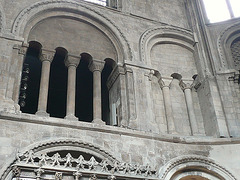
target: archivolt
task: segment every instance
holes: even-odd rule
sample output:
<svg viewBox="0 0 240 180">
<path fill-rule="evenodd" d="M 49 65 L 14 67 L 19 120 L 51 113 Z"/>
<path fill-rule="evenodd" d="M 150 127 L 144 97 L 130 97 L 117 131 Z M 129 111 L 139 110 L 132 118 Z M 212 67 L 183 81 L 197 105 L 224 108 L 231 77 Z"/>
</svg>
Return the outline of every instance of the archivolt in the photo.
<svg viewBox="0 0 240 180">
<path fill-rule="evenodd" d="M 215 175 L 221 179 L 236 180 L 236 178 L 227 170 L 223 167 L 214 162 L 214 161 L 202 156 L 192 155 L 188 155 L 190 156 L 181 156 L 173 159 L 168 162 L 165 166 L 160 169 L 159 174 L 160 176 L 158 177 L 162 180 L 168 180 L 172 179 L 172 177 L 180 171 L 189 169 L 201 171 L 204 173 L 206 172 L 210 172 Z"/>
<path fill-rule="evenodd" d="M 177 44 L 186 48 L 192 51 L 193 51 L 193 45 L 194 43 L 193 34 L 189 31 L 179 28 L 168 26 L 162 26 L 164 27 L 159 27 L 147 30 L 147 31 L 142 34 L 140 41 L 140 55 L 141 61 L 145 61 L 147 63 L 151 62 L 150 61 L 150 54 L 149 56 L 150 51 L 155 44 L 162 43 L 168 43 Z"/>
<path fill-rule="evenodd" d="M 111 162 L 119 161 L 117 159 L 106 150 L 103 149 L 95 145 L 78 140 L 74 139 L 54 139 L 56 140 L 46 141 L 42 141 L 31 145 L 23 149 L 18 152 L 20 155 L 28 154 L 31 150 L 32 151 L 36 154 L 40 153 L 39 154 L 51 152 L 65 150 L 79 150 L 79 151 L 91 154 L 101 159 L 107 159 Z M 0 172 L 0 179 L 4 179 L 8 175 L 11 170 L 11 166 L 13 165 L 16 160 L 16 156 L 9 158 L 8 165 L 7 163 Z"/>
<path fill-rule="evenodd" d="M 228 62 L 228 59 L 232 60 L 231 59 L 230 46 L 234 39 L 236 39 L 237 35 L 239 38 L 240 34 L 240 24 L 239 22 L 230 26 L 221 32 L 221 33 L 218 39 L 217 44 L 219 54 L 220 58 L 220 66 L 224 68 L 226 65 L 231 66 L 231 62 Z"/>
<path fill-rule="evenodd" d="M 30 20 L 36 17 L 38 14 L 46 12 L 53 12 L 57 10 L 69 10 L 77 14 L 84 14 L 95 19 L 108 28 L 109 32 L 106 33 L 108 33 L 115 37 L 116 42 L 120 44 L 121 48 L 123 48 L 124 60 L 132 60 L 132 52 L 129 44 L 125 36 L 121 31 L 119 27 L 110 19 L 95 9 L 92 8 L 88 5 L 74 1 L 68 0 L 45 0 L 47 1 L 42 1 L 34 4 L 27 8 L 21 11 L 19 15 L 17 17 L 12 27 L 12 33 L 19 36 L 23 36 L 25 29 L 25 28 Z"/>
</svg>

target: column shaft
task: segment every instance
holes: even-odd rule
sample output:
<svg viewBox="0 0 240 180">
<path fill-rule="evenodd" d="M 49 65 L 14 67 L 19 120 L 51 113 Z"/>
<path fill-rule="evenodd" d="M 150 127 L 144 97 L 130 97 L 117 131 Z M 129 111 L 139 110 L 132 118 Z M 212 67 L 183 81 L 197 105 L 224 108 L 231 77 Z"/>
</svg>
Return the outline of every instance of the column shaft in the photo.
<svg viewBox="0 0 240 180">
<path fill-rule="evenodd" d="M 78 56 L 68 55 L 65 59 L 65 64 L 68 68 L 68 75 L 67 92 L 67 97 L 66 114 L 65 119 L 74 120 L 78 120 L 76 116 L 75 118 L 75 107 L 76 99 L 75 101 L 76 93 L 76 70 L 81 58 L 82 57 Z"/>
<path fill-rule="evenodd" d="M 89 65 L 89 69 L 93 72 L 93 122 L 95 123 L 104 124 L 106 123 L 102 121 L 102 111 L 101 94 L 101 73 L 104 66 L 105 61 L 93 60 L 92 60 Z"/>
<path fill-rule="evenodd" d="M 171 104 L 171 100 L 169 86 L 166 86 L 162 87 L 162 88 L 164 103 L 166 118 L 168 128 L 168 132 L 169 134 L 173 134 L 176 133 L 174 121 L 173 114 L 173 112 Z"/>
<path fill-rule="evenodd" d="M 66 118 L 68 119 L 72 119 L 76 120 L 77 118 L 75 116 L 75 102 L 76 86 L 76 66 L 74 65 L 69 65 L 68 70 L 68 78 L 67 95 L 67 101 L 66 114 Z"/>
<path fill-rule="evenodd" d="M 99 71 L 94 71 L 93 74 L 93 119 L 102 119 L 102 115 L 101 100 L 101 72 Z"/>
<path fill-rule="evenodd" d="M 198 129 L 198 127 L 194 111 L 193 102 L 192 97 L 191 90 L 190 88 L 186 88 L 185 90 L 184 88 L 184 91 L 186 102 L 189 118 L 191 126 L 192 134 L 192 135 L 196 135 L 199 134 Z"/>
<path fill-rule="evenodd" d="M 47 108 L 47 104 L 48 92 L 49 82 L 50 68 L 51 62 L 47 60 L 43 60 L 42 63 L 42 69 L 41 76 L 40 87 L 39 94 L 38 109 L 37 114 L 40 115 L 47 115 L 47 111 L 46 113 Z"/>
</svg>

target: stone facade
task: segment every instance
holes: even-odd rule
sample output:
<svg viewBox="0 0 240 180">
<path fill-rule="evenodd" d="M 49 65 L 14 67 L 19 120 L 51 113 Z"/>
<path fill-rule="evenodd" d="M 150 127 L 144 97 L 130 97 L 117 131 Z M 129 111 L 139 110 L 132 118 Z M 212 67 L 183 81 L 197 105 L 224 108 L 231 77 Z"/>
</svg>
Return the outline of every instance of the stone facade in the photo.
<svg viewBox="0 0 240 180">
<path fill-rule="evenodd" d="M 20 0 L 16 1 L 0 0 L 0 154 L 0 180 L 20 179 L 54 179 L 58 180 L 111 179 L 147 179 L 178 180 L 193 179 L 202 180 L 206 179 L 217 180 L 223 179 L 230 180 L 240 179 L 240 128 L 239 55 L 240 23 L 238 18 L 216 24 L 207 24 L 201 0 L 111 0 L 108 7 L 103 6 L 81 0 Z"/>
</svg>

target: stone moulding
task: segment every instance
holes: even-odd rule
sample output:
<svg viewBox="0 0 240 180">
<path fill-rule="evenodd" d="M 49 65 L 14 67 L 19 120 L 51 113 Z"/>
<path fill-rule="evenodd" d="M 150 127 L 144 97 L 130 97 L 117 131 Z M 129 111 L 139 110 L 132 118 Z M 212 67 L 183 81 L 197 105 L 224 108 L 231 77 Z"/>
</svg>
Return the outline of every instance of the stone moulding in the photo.
<svg viewBox="0 0 240 180">
<path fill-rule="evenodd" d="M 236 34 L 237 30 L 240 37 L 240 31 L 239 33 L 240 27 L 240 23 L 238 22 L 228 27 L 220 33 L 220 36 L 218 37 L 217 44 L 218 51 L 220 58 L 220 67 L 222 68 L 226 68 L 227 64 L 228 66 L 230 65 L 227 58 L 228 56 L 227 51 L 231 49 L 225 49 L 229 46 L 230 48 L 231 43 L 234 39 L 229 43 L 228 41 L 235 32 Z"/>
<path fill-rule="evenodd" d="M 5 14 L 3 9 L 1 5 L 0 6 L 0 33 L 2 33 L 4 31 L 5 27 Z"/>
<path fill-rule="evenodd" d="M 170 26 L 161 26 L 163 27 L 159 27 L 153 28 L 148 30 L 143 33 L 140 39 L 139 47 L 140 51 L 140 55 L 141 61 L 145 61 L 148 62 L 149 60 L 147 53 L 149 53 L 148 50 L 149 50 L 156 44 L 161 42 L 161 40 L 160 39 L 155 41 L 154 43 L 150 44 L 150 41 L 153 41 L 154 39 L 161 38 L 173 38 L 170 40 L 182 40 L 180 41 L 185 42 L 189 45 L 185 45 L 188 47 L 193 51 L 194 39 L 193 33 L 184 29 L 174 27 Z"/>
<path fill-rule="evenodd" d="M 175 158 L 171 160 L 166 164 L 159 170 L 159 178 L 162 180 L 169 180 L 178 172 L 184 169 L 186 169 L 185 170 L 190 168 L 194 170 L 194 169 L 198 169 L 200 171 L 213 172 L 211 173 L 216 175 L 222 179 L 233 180 L 237 180 L 230 172 L 223 167 L 212 160 L 206 157 L 195 155 L 185 155 L 187 156 L 182 156 Z"/>
<path fill-rule="evenodd" d="M 115 161 L 112 164 L 109 160 L 105 159 L 100 160 L 96 160 L 93 155 L 89 160 L 84 158 L 81 154 L 78 158 L 74 157 L 69 153 L 63 157 L 58 153 L 53 154 L 55 155 L 50 156 L 45 153 L 43 154 L 37 155 L 31 150 L 26 153 L 27 154 L 21 155 L 17 155 L 17 159 L 13 165 L 13 174 L 17 177 L 21 177 L 21 171 L 27 169 L 30 171 L 40 172 L 37 170 L 41 168 L 41 173 L 53 172 L 59 172 L 63 175 L 68 174 L 72 175 L 77 173 L 86 174 L 91 174 L 105 176 L 109 176 L 114 175 L 115 177 L 119 176 L 124 177 L 144 179 L 146 178 L 151 179 L 157 179 L 157 171 L 148 165 L 135 165 L 127 163 Z M 15 174 L 14 170 L 18 168 L 19 170 Z M 41 176 L 41 174 L 36 175 Z"/>
<path fill-rule="evenodd" d="M 74 139 L 57 139 L 49 141 L 44 141 L 31 145 L 24 149 L 22 149 L 19 153 L 18 151 L 18 156 L 26 156 L 30 151 L 37 154 L 46 152 L 46 149 L 49 153 L 49 150 L 55 151 L 60 150 L 66 150 L 66 147 L 70 147 L 67 149 L 74 149 L 71 147 L 78 147 L 78 149 L 85 150 L 85 152 L 90 151 L 88 152 L 93 152 L 93 155 L 102 159 L 106 159 L 110 162 L 114 162 L 118 161 L 115 157 L 108 152 L 108 151 L 89 143 Z M 16 157 L 13 157 L 9 159 L 8 163 L 3 169 L 3 173 L 1 170 L 0 173 L 0 179 L 4 179 L 8 175 L 11 170 L 11 166 L 17 161 Z"/>
<path fill-rule="evenodd" d="M 125 55 L 125 59 L 128 60 L 132 61 L 133 55 L 132 56 L 132 51 L 129 43 L 127 39 L 121 30 L 111 19 L 107 17 L 102 13 L 88 5 L 74 1 L 68 0 L 48 0 L 44 1 L 38 2 L 29 7 L 22 10 L 16 18 L 13 24 L 12 29 L 12 33 L 18 36 L 22 36 L 22 35 L 27 24 L 31 19 L 39 14 L 39 12 L 45 12 L 53 10 L 62 9 L 69 9 L 73 11 L 79 12 L 83 12 L 95 18 L 111 30 L 114 35 L 123 47 Z"/>
</svg>

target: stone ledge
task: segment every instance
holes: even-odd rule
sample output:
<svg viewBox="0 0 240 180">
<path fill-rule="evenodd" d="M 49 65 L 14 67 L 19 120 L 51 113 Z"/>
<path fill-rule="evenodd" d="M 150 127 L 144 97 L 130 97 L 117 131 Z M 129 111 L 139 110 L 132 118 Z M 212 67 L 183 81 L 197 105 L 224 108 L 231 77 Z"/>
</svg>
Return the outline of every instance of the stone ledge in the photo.
<svg viewBox="0 0 240 180">
<path fill-rule="evenodd" d="M 25 113 L 15 114 L 3 112 L 0 112 L 0 120 L 15 121 L 23 123 L 29 123 L 45 125 L 78 129 L 92 131 L 96 131 L 106 133 L 122 135 L 140 138 L 149 139 L 153 140 L 166 142 L 183 144 L 206 145 L 212 145 L 235 144 L 240 144 L 240 138 L 217 138 L 206 136 L 196 136 L 198 137 L 191 136 L 173 135 L 161 134 L 157 134 L 141 131 L 119 127 L 113 126 L 109 129 L 109 125 L 104 125 L 93 123 L 84 122 L 78 121 L 71 121 L 64 119 L 49 117 L 41 117 L 36 115 L 26 114 Z"/>
</svg>

